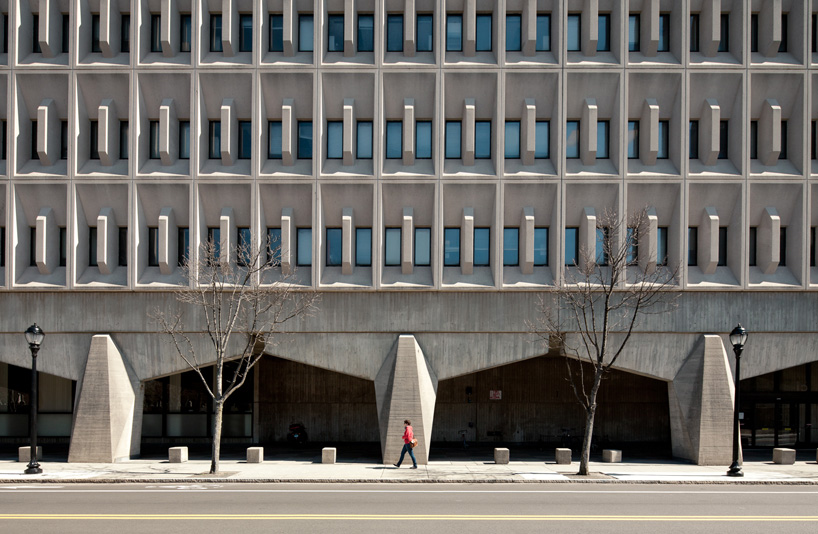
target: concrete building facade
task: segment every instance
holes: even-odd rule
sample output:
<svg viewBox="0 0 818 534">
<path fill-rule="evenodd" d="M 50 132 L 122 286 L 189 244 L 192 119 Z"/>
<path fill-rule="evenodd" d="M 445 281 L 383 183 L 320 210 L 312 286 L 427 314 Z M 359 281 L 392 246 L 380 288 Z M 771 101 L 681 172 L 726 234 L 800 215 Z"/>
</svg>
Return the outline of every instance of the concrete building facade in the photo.
<svg viewBox="0 0 818 534">
<path fill-rule="evenodd" d="M 321 313 L 294 324 L 286 342 L 271 349 L 227 414 L 226 439 L 260 443 L 283 440 L 288 422 L 303 419 L 314 440 L 381 442 L 385 463 L 397 457 L 403 418 L 415 420 L 423 461 L 434 454 L 433 441 L 557 442 L 567 429 L 583 430 L 553 356 L 527 332 L 540 295 L 563 284 L 579 250 L 596 247 L 596 216 L 608 208 L 622 214 L 649 207 L 653 227 L 631 270 L 680 265 L 678 309 L 644 320 L 612 376 L 602 433 L 612 443 L 647 442 L 667 445 L 673 454 L 700 463 L 729 463 L 733 384 L 727 334 L 739 320 L 751 333 L 742 368 L 744 446 L 815 444 L 818 439 L 818 304 L 815 229 L 818 224 L 818 50 L 815 30 L 818 2 L 808 0 L 98 0 L 2 0 L 0 214 L 0 311 L 0 441 L 13 444 L 26 436 L 29 356 L 21 333 L 35 320 L 48 334 L 40 355 L 42 432 L 70 444 L 72 461 L 108 460 L 139 454 L 140 445 L 207 438 L 211 406 L 147 313 L 176 306 L 172 293 L 184 283 L 178 263 L 207 240 L 261 246 L 269 236 L 282 241 L 282 273 L 295 272 L 295 284 L 322 292 Z"/>
</svg>

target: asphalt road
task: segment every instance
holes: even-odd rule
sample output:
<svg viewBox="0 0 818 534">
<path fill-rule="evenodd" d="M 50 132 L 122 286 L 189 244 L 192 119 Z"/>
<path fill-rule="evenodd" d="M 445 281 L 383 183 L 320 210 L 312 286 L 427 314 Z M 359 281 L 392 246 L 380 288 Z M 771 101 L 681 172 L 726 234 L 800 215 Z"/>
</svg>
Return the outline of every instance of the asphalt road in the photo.
<svg viewBox="0 0 818 534">
<path fill-rule="evenodd" d="M 203 483 L 174 485 L 110 484 L 61 485 L 57 484 L 0 485 L 0 532 L 109 533 L 230 533 L 289 532 L 378 533 L 389 532 L 432 533 L 562 532 L 583 533 L 619 532 L 660 534 L 703 532 L 719 534 L 765 532 L 818 533 L 818 486 L 746 486 L 594 484 L 317 484 L 302 485 L 230 484 L 219 485 Z"/>
</svg>

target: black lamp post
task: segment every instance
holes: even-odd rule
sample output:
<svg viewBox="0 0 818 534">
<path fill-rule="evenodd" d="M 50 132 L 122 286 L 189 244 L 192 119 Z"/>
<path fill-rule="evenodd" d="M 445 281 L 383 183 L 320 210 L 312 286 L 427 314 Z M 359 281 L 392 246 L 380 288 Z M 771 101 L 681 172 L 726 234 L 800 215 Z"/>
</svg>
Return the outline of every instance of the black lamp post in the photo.
<svg viewBox="0 0 818 534">
<path fill-rule="evenodd" d="M 38 398 L 38 378 L 36 365 L 38 352 L 45 335 L 42 329 L 35 323 L 25 331 L 25 336 L 30 348 L 32 359 L 32 377 L 30 401 L 30 414 L 29 418 L 30 428 L 30 461 L 27 468 L 24 472 L 26 474 L 38 474 L 43 472 L 37 460 L 37 432 Z"/>
<path fill-rule="evenodd" d="M 741 477 L 743 473 L 739 464 L 740 427 L 739 422 L 740 382 L 740 357 L 748 336 L 747 332 L 739 323 L 729 335 L 730 340 L 736 357 L 735 376 L 735 399 L 733 429 L 733 460 L 727 473 L 728 476 Z"/>
</svg>

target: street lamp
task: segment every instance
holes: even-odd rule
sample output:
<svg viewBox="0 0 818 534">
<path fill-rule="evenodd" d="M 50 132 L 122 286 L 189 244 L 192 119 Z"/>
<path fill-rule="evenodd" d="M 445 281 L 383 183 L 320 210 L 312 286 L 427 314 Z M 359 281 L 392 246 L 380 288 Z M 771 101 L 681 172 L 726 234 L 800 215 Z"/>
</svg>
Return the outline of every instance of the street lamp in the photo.
<svg viewBox="0 0 818 534">
<path fill-rule="evenodd" d="M 742 477 L 743 473 L 739 464 L 739 449 L 740 437 L 739 414 L 740 390 L 740 357 L 747 339 L 748 335 L 747 331 L 739 324 L 732 331 L 729 336 L 736 357 L 735 376 L 735 398 L 733 428 L 733 460 L 727 473 L 727 476 Z"/>
<path fill-rule="evenodd" d="M 30 461 L 27 469 L 23 472 L 26 474 L 38 474 L 43 472 L 37 460 L 37 436 L 38 380 L 36 363 L 37 361 L 37 355 L 45 335 L 42 329 L 35 323 L 25 331 L 26 342 L 28 342 L 32 357 L 32 367 L 31 371 L 32 375 L 30 403 L 30 414 L 29 418 L 30 428 Z"/>
</svg>

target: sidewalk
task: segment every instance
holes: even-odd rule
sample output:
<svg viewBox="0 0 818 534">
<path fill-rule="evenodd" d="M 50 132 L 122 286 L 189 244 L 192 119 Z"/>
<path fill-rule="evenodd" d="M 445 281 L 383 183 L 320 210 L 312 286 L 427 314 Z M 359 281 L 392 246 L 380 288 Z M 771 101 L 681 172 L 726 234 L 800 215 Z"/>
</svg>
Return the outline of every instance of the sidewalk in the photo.
<svg viewBox="0 0 818 534">
<path fill-rule="evenodd" d="M 510 464 L 496 465 L 490 457 L 468 459 L 460 455 L 447 458 L 445 454 L 413 471 L 407 461 L 400 469 L 378 463 L 372 458 L 345 457 L 343 448 L 339 448 L 337 464 L 321 464 L 320 452 L 313 458 L 308 454 L 268 457 L 263 464 L 250 464 L 234 456 L 222 458 L 221 465 L 222 475 L 215 477 L 208 475 L 210 459 L 199 455 L 186 463 L 171 464 L 166 459 L 154 458 L 130 460 L 113 464 L 81 464 L 49 459 L 41 462 L 43 473 L 39 475 L 23 475 L 26 464 L 7 457 L 0 459 L 0 484 L 27 482 L 187 483 L 242 482 L 262 483 L 301 482 L 366 482 L 425 483 L 444 482 L 489 483 L 546 482 L 661 483 L 818 484 L 818 463 L 812 450 L 812 460 L 807 457 L 808 451 L 800 452 L 795 465 L 777 465 L 756 455 L 744 462 L 744 478 L 726 477 L 727 466 L 697 466 L 683 461 L 654 459 L 646 460 L 633 459 L 622 463 L 591 462 L 592 476 L 577 477 L 578 463 L 558 465 L 553 462 L 553 454 L 543 454 L 541 459 L 528 454 L 516 461 L 512 450 Z"/>
</svg>

